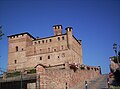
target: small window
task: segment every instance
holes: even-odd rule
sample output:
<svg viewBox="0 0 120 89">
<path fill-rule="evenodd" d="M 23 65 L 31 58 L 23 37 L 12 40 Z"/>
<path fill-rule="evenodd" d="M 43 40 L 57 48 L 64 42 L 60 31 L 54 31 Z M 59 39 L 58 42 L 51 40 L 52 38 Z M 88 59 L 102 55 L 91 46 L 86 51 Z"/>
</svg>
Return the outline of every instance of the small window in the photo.
<svg viewBox="0 0 120 89">
<path fill-rule="evenodd" d="M 56 49 L 53 50 L 56 51 Z"/>
<path fill-rule="evenodd" d="M 17 60 L 14 60 L 15 65 L 17 62 Z"/>
<path fill-rule="evenodd" d="M 42 40 L 42 43 L 44 43 L 44 40 Z"/>
<path fill-rule="evenodd" d="M 40 57 L 40 60 L 42 60 L 42 57 Z"/>
<path fill-rule="evenodd" d="M 59 59 L 59 56 L 58 57 Z"/>
<path fill-rule="evenodd" d="M 40 44 L 40 41 L 37 42 Z"/>
<path fill-rule="evenodd" d="M 52 39 L 49 39 L 50 42 L 52 42 Z"/>
<path fill-rule="evenodd" d="M 48 59 L 50 59 L 50 56 L 48 56 Z"/>
<path fill-rule="evenodd" d="M 50 52 L 50 48 L 48 48 L 48 52 Z"/>
<path fill-rule="evenodd" d="M 42 51 L 42 49 L 39 50 Z"/>
<path fill-rule="evenodd" d="M 23 52 L 23 47 L 22 50 Z"/>
<path fill-rule="evenodd" d="M 47 44 L 47 39 L 46 42 Z"/>
<path fill-rule="evenodd" d="M 34 44 L 37 44 L 37 42 L 34 42 Z"/>
<path fill-rule="evenodd" d="M 63 49 L 63 44 L 61 47 L 62 51 Z"/>
<path fill-rule="evenodd" d="M 60 37 L 58 37 L 58 41 L 60 41 Z"/>
<path fill-rule="evenodd" d="M 16 53 L 18 50 L 18 46 L 16 46 Z"/>
<path fill-rule="evenodd" d="M 63 35 L 62 40 L 64 40 L 64 36 Z"/>
</svg>

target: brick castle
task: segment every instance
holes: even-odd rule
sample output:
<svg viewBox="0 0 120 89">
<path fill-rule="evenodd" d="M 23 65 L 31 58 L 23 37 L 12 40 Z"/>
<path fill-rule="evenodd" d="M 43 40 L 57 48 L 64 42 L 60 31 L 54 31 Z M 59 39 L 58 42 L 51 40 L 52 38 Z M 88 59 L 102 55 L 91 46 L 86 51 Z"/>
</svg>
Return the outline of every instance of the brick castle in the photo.
<svg viewBox="0 0 120 89">
<path fill-rule="evenodd" d="M 78 40 L 73 36 L 72 31 L 72 27 L 67 27 L 66 29 L 66 33 L 64 34 L 62 34 L 62 25 L 55 25 L 54 27 L 53 25 L 54 35 L 55 36 L 52 36 L 44 38 L 35 38 L 27 32 L 13 35 L 8 36 L 9 47 L 8 54 L 8 71 L 18 70 L 35 67 L 37 64 L 41 64 L 47 66 L 51 66 L 68 63 L 71 64 L 75 63 L 80 64 L 82 64 L 82 47 L 81 40 Z"/>
<path fill-rule="evenodd" d="M 89 81 L 94 79 L 98 77 L 101 73 L 101 71 L 100 67 L 89 66 L 83 65 L 82 60 L 82 45 L 81 40 L 77 40 L 74 36 L 72 32 L 72 27 L 67 27 L 66 29 L 66 33 L 64 34 L 62 33 L 62 29 L 63 29 L 62 25 L 54 25 L 53 28 L 54 32 L 54 36 L 47 37 L 43 38 L 36 38 L 27 32 L 8 36 L 8 44 L 9 42 L 8 49 L 8 62 L 7 73 L 4 74 L 3 79 L 0 79 L 0 88 L 3 89 L 84 89 L 85 83 L 85 81 Z"/>
</svg>

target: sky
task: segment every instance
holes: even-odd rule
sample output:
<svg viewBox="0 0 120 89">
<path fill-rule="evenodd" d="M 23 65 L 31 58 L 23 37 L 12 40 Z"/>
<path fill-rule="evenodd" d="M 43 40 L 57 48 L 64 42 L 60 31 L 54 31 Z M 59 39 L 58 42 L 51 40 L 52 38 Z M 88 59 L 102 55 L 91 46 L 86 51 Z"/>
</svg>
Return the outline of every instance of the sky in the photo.
<svg viewBox="0 0 120 89">
<path fill-rule="evenodd" d="M 0 25 L 2 25 L 3 29 L 4 35 L 2 40 L 0 40 L 0 67 L 4 70 L 6 70 L 8 61 L 8 40 L 7 36 L 10 35 L 19 33 L 28 32 L 35 37 L 39 36 L 41 38 L 50 36 L 54 35 L 53 32 L 53 25 L 62 25 L 63 27 L 63 33 L 66 33 L 65 28 L 69 26 L 73 27 L 73 33 L 76 38 L 82 40 L 83 60 L 83 64 L 93 66 L 101 66 L 102 70 L 102 73 L 109 73 L 109 63 L 110 65 L 109 57 L 114 56 L 115 54 L 113 48 L 113 43 L 118 43 L 116 44 L 120 45 L 120 0 L 0 0 Z M 118 50 L 120 49 L 119 47 Z"/>
</svg>

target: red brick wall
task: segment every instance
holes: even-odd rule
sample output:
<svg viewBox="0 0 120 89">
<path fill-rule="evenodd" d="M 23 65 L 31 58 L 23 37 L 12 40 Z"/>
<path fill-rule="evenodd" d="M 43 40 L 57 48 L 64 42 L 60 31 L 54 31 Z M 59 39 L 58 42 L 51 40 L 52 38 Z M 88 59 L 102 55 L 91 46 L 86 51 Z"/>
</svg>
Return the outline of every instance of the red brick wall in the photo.
<svg viewBox="0 0 120 89">
<path fill-rule="evenodd" d="M 40 81 L 41 89 L 66 89 L 66 84 L 67 82 L 67 87 L 68 89 L 72 88 L 77 89 L 82 89 L 85 82 L 86 81 L 92 80 L 93 79 L 99 76 L 100 74 L 99 70 L 86 70 L 88 69 L 84 70 L 78 69 L 78 70 L 74 72 L 72 69 L 46 69 L 43 71 L 44 73 L 41 72 L 40 75 Z"/>
</svg>

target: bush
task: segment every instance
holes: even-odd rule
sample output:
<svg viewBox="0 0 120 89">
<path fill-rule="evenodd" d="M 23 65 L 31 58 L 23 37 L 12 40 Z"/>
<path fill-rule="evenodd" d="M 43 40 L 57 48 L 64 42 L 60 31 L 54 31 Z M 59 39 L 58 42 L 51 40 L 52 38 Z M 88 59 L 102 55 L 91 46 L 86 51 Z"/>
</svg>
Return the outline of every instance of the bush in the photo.
<svg viewBox="0 0 120 89">
<path fill-rule="evenodd" d="M 114 71 L 114 75 L 116 82 L 119 82 L 120 84 L 120 70 L 118 68 L 115 73 Z"/>
<path fill-rule="evenodd" d="M 27 74 L 31 74 L 36 73 L 36 69 L 30 69 L 32 70 L 28 70 Z"/>
<path fill-rule="evenodd" d="M 20 75 L 20 71 L 17 71 L 15 72 L 5 74 L 8 76 L 6 77 L 15 77 Z"/>
</svg>

